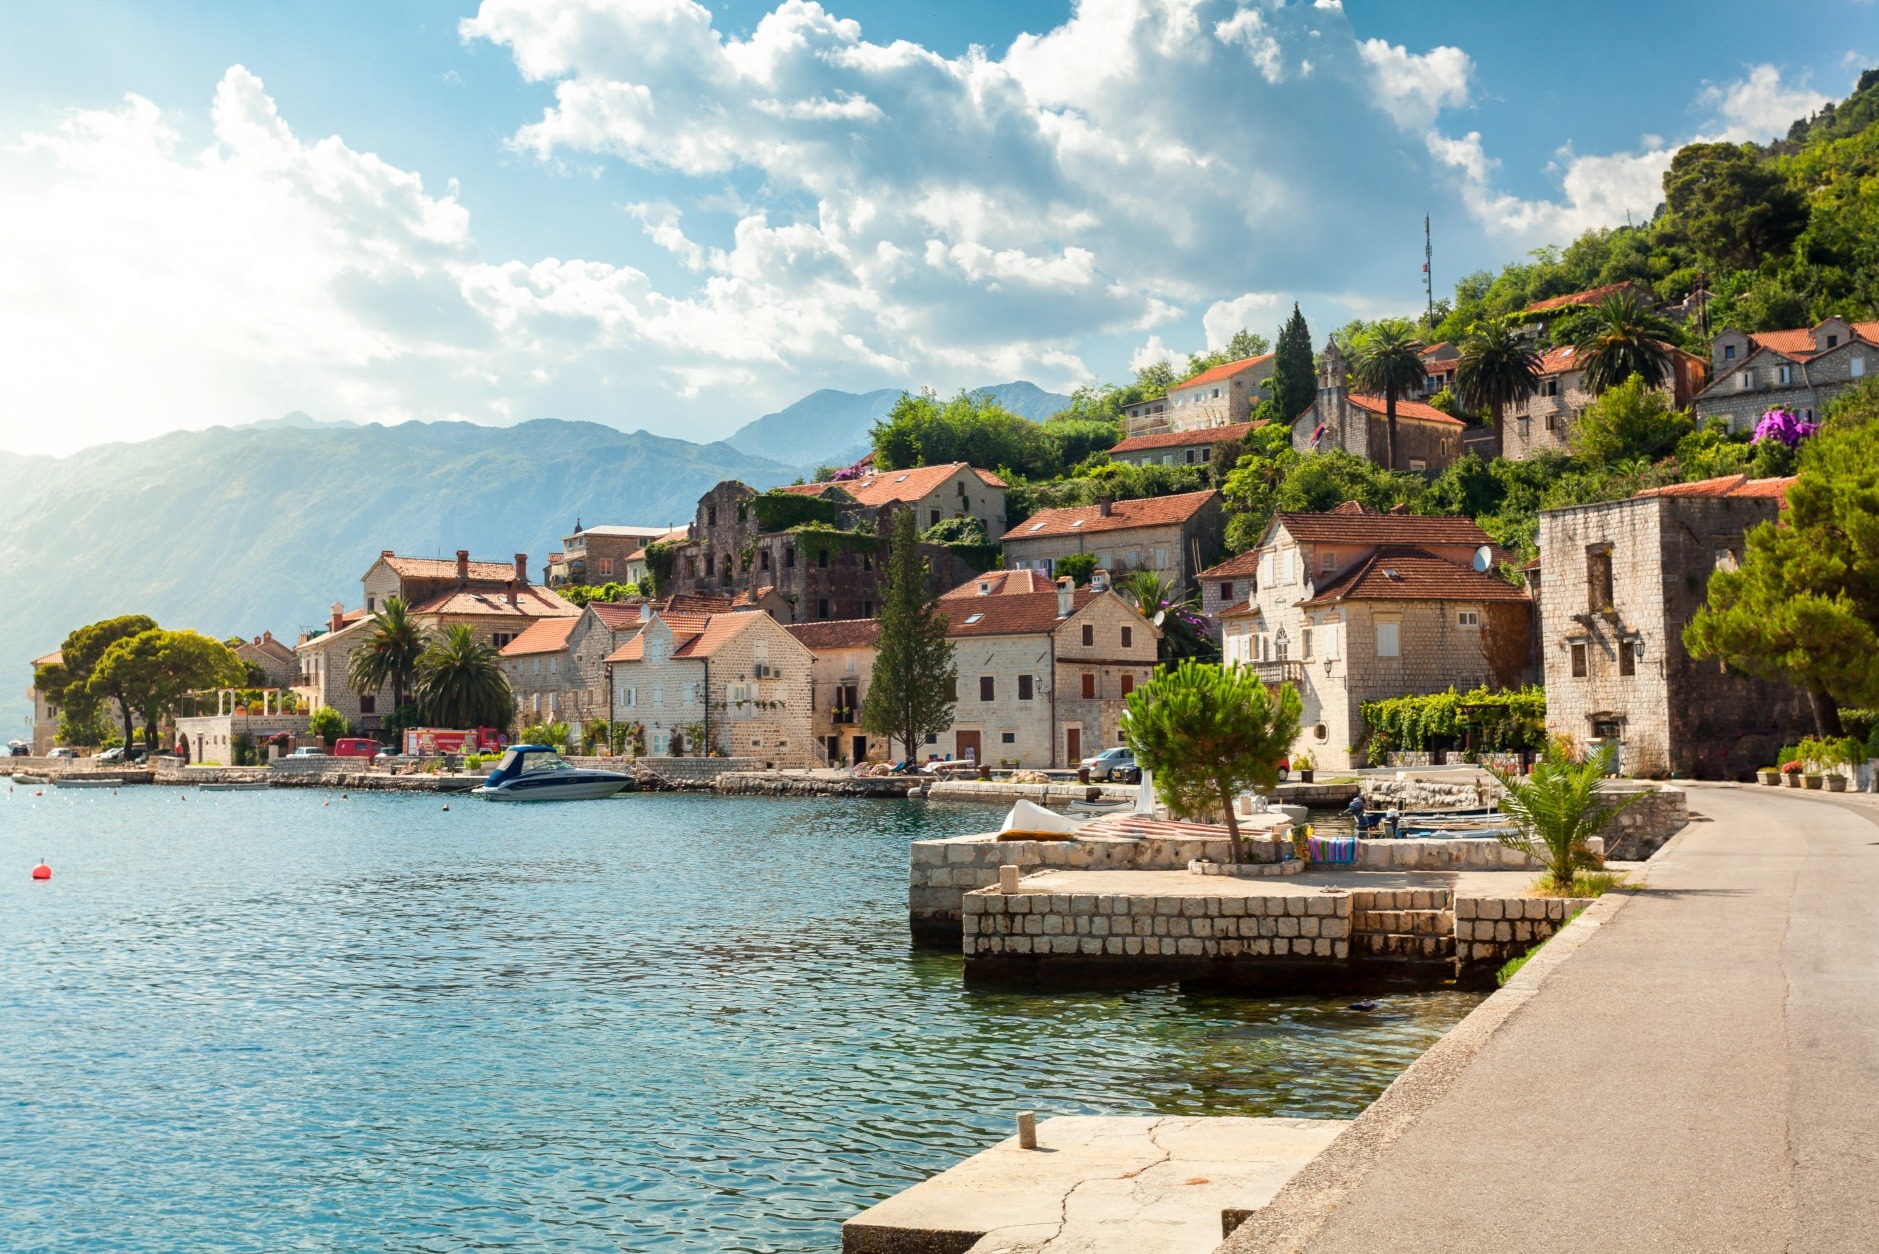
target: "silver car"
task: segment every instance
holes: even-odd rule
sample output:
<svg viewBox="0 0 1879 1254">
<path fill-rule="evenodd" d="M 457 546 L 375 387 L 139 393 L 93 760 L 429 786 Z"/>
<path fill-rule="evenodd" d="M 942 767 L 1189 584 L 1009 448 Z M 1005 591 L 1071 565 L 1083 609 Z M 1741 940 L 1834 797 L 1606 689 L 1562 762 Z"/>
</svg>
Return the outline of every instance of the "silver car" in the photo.
<svg viewBox="0 0 1879 1254">
<path fill-rule="evenodd" d="M 1138 782 L 1141 777 L 1131 748 L 1118 745 L 1083 760 L 1080 765 L 1088 769 L 1090 780 L 1095 781 Z"/>
</svg>

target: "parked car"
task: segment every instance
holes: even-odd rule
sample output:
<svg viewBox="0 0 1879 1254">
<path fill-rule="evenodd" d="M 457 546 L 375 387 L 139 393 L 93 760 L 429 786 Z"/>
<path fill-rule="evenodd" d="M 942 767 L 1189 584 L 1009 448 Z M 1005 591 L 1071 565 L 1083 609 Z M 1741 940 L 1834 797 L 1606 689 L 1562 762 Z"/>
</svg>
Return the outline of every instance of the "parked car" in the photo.
<svg viewBox="0 0 1879 1254">
<path fill-rule="evenodd" d="M 55 746 L 49 750 L 47 755 L 48 759 L 76 759 L 78 755 L 73 748 L 65 746 Z"/>
<path fill-rule="evenodd" d="M 94 761 L 100 763 L 114 763 L 122 761 L 125 757 L 125 749 L 121 746 L 116 746 L 104 750 L 94 757 Z"/>
<path fill-rule="evenodd" d="M 415 763 L 422 760 L 418 754 L 400 753 L 386 749 L 379 752 L 373 759 L 373 766 L 383 768 L 387 768 L 407 763 Z"/>
<path fill-rule="evenodd" d="M 347 737 L 336 739 L 331 755 L 338 757 L 360 758 L 369 761 L 377 756 L 383 748 L 377 740 L 367 737 Z"/>
<path fill-rule="evenodd" d="M 1140 782 L 1140 772 L 1136 765 L 1132 749 L 1122 746 L 1116 746 L 1084 759 L 1080 765 L 1089 769 L 1089 778 L 1093 781 L 1110 781 L 1126 783 Z"/>
<path fill-rule="evenodd" d="M 287 756 L 293 759 L 324 758 L 328 756 L 322 748 L 303 746 L 294 749 Z"/>
</svg>

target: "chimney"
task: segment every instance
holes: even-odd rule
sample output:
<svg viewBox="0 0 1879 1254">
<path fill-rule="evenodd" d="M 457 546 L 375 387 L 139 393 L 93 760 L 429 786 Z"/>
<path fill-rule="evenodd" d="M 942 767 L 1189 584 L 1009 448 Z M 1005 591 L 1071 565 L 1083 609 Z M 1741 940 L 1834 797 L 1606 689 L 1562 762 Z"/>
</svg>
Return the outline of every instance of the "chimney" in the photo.
<svg viewBox="0 0 1879 1254">
<path fill-rule="evenodd" d="M 1107 495 L 1097 497 L 1097 504 L 1099 511 L 1099 516 L 1106 518 L 1112 516 L 1114 497 Z"/>
<path fill-rule="evenodd" d="M 261 635 L 261 641 L 265 643 L 271 643 L 274 641 L 270 630 L 265 630 Z"/>
<path fill-rule="evenodd" d="M 383 549 L 381 552 L 381 557 L 388 558 L 395 556 L 395 551 L 390 549 Z"/>
<path fill-rule="evenodd" d="M 514 559 L 515 579 L 516 583 L 526 586 L 529 582 L 527 571 L 527 557 L 525 553 L 516 553 Z"/>
<path fill-rule="evenodd" d="M 329 624 L 329 631 L 337 633 L 344 625 L 344 618 L 345 610 L 342 602 L 336 602 L 330 607 Z"/>
<path fill-rule="evenodd" d="M 647 623 L 651 620 L 653 612 L 651 600 L 641 601 L 639 608 L 639 620 L 642 624 Z"/>
<path fill-rule="evenodd" d="M 512 607 L 516 607 L 518 602 L 517 583 L 512 579 L 508 584 L 506 593 L 508 604 Z"/>
<path fill-rule="evenodd" d="M 1092 571 L 1090 585 L 1093 591 L 1100 592 L 1107 591 L 1109 587 L 1109 573 L 1107 568 L 1098 567 Z"/>
<path fill-rule="evenodd" d="M 1072 578 L 1065 576 L 1056 580 L 1058 603 L 1058 618 L 1068 618 L 1073 611 L 1073 604 L 1075 583 Z"/>
<path fill-rule="evenodd" d="M 456 577 L 459 583 L 467 583 L 469 574 L 469 550 L 460 548 L 456 553 Z"/>
</svg>

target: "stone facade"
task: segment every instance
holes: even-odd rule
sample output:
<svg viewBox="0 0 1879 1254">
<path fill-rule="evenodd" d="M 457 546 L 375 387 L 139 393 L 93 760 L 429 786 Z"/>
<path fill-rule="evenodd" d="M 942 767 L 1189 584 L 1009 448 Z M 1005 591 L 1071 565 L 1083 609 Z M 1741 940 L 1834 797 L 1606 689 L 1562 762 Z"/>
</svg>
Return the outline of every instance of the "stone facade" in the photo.
<svg viewBox="0 0 1879 1254">
<path fill-rule="evenodd" d="M 1094 506 L 1041 511 L 1003 535 L 1005 563 L 1011 569 L 1033 569 L 1054 575 L 1056 562 L 1067 555 L 1088 553 L 1096 556 L 1098 567 L 1109 572 L 1111 580 L 1131 571 L 1148 570 L 1169 578 L 1179 588 L 1188 588 L 1200 571 L 1214 562 L 1220 551 L 1226 525 L 1218 493 L 1211 491 L 1102 503 Z"/>
<path fill-rule="evenodd" d="M 1805 694 L 1795 686 L 1753 678 L 1689 656 L 1681 633 L 1706 600 L 1708 575 L 1719 566 L 1739 561 L 1747 528 L 1777 517 L 1778 498 L 1653 494 L 1620 501 L 1543 512 L 1539 523 L 1541 636 L 1549 732 L 1585 745 L 1613 745 L 1623 774 L 1648 777 L 1747 778 L 1756 767 L 1772 762 L 1777 747 L 1814 730 Z"/>
<path fill-rule="evenodd" d="M 1320 360 L 1317 398 L 1292 423 L 1292 445 L 1300 454 L 1338 449 L 1388 467 L 1388 432 L 1387 407 L 1383 399 L 1349 392 L 1345 360 L 1335 341 L 1329 341 Z M 1396 471 L 1433 474 L 1439 472 L 1460 456 L 1465 423 L 1406 395 L 1397 401 Z"/>
<path fill-rule="evenodd" d="M 788 630 L 814 654 L 811 679 L 813 734 L 824 764 L 853 764 L 868 760 L 885 761 L 889 750 L 885 741 L 871 737 L 858 720 L 871 680 L 879 631 L 878 619 L 833 621 L 792 625 Z"/>
<path fill-rule="evenodd" d="M 1267 354 L 1218 365 L 1171 386 L 1164 397 L 1124 407 L 1125 437 L 1131 438 L 1171 431 L 1184 431 L 1246 423 L 1274 369 L 1274 354 Z"/>
<path fill-rule="evenodd" d="M 1502 457 L 1519 461 L 1544 451 L 1567 452 L 1571 450 L 1573 430 L 1580 415 L 1595 398 L 1584 383 L 1584 370 L 1573 347 L 1549 349 L 1542 357 L 1538 393 L 1532 398 L 1508 409 L 1503 416 Z M 1670 377 L 1660 390 L 1674 409 L 1685 409 L 1707 383 L 1707 369 L 1702 359 L 1675 347 L 1669 349 L 1671 360 Z"/>
<path fill-rule="evenodd" d="M 632 559 L 649 543 L 665 537 L 671 529 L 665 526 L 636 527 L 611 525 L 582 528 L 577 520 L 576 530 L 563 538 L 563 549 L 550 555 L 545 567 L 546 583 L 551 587 L 574 585 L 603 585 L 610 582 L 636 581 Z"/>
<path fill-rule="evenodd" d="M 1840 318 L 1830 318 L 1812 328 L 1749 334 L 1727 328 L 1711 340 L 1711 384 L 1693 399 L 1698 420 L 1713 418 L 1725 420 L 1733 432 L 1751 432 L 1765 411 L 1778 405 L 1817 421 L 1836 396 L 1879 371 L 1879 322 L 1852 323 Z"/>
<path fill-rule="evenodd" d="M 1474 555 L 1489 539 L 1468 520 L 1380 514 L 1350 504 L 1328 514 L 1278 514 L 1255 548 L 1249 600 L 1219 613 L 1225 662 L 1253 667 L 1270 683 L 1292 682 L 1305 704 L 1293 757 L 1309 752 L 1317 769 L 1348 769 L 1364 734 L 1360 707 L 1365 701 L 1481 686 L 1511 689 L 1533 681 L 1533 607 L 1523 592 L 1471 568 Z"/>
<path fill-rule="evenodd" d="M 241 661 L 258 666 L 266 675 L 266 686 L 276 688 L 292 688 L 299 680 L 299 664 L 292 648 L 276 640 L 270 630 L 250 639 L 239 640 L 234 646 L 234 652 Z"/>
</svg>

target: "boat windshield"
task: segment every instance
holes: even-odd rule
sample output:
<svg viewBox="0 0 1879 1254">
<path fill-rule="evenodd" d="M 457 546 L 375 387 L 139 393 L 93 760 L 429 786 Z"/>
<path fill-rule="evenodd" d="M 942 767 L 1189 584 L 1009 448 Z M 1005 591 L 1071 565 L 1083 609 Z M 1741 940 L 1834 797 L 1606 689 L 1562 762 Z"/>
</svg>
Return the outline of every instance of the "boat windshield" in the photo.
<svg viewBox="0 0 1879 1254">
<path fill-rule="evenodd" d="M 498 765 L 497 772 L 506 775 L 513 771 L 519 774 L 536 774 L 544 772 L 574 769 L 571 765 L 563 760 L 552 750 L 538 750 L 525 752 L 512 749 L 507 751 Z M 519 758 L 521 764 L 519 771 L 515 770 Z"/>
</svg>

